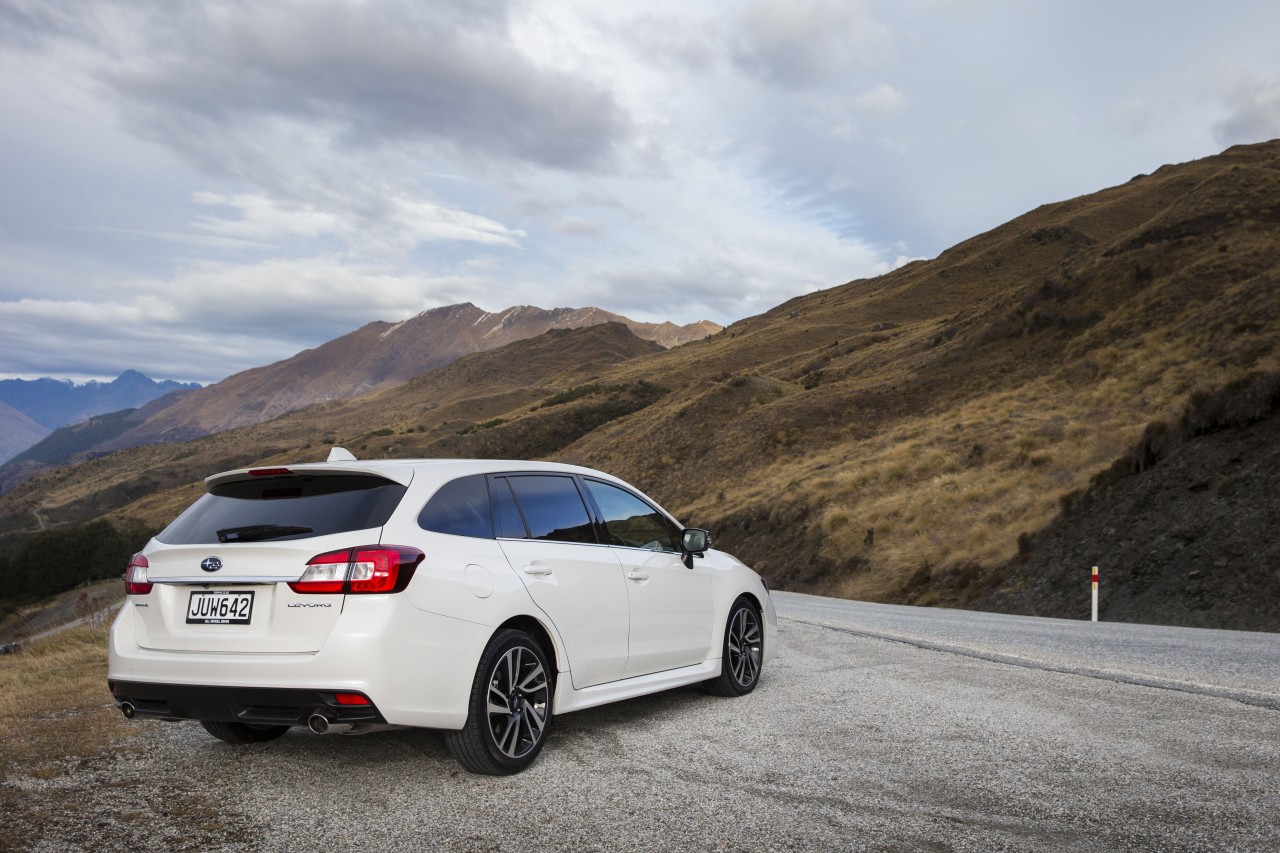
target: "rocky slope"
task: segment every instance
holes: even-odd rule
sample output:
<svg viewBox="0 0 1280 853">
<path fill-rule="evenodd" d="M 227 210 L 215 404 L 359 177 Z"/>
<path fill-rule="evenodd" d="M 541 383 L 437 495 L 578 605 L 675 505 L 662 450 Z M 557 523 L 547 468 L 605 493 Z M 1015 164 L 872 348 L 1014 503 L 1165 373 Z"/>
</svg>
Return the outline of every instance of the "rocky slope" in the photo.
<svg viewBox="0 0 1280 853">
<path fill-rule="evenodd" d="M 996 589 L 968 603 L 973 608 L 1065 618 L 1090 619 L 1089 571 L 1097 564 L 1100 572 L 1099 619 L 1104 620 L 1280 632 L 1280 529 L 1280 376 L 1261 376 L 1218 396 L 1217 405 L 1196 405 L 1175 425 L 1149 431 L 1128 456 L 1094 479 L 1087 491 L 1068 500 L 1065 513 L 1049 527 L 1024 541 L 1021 555 L 1007 566 Z"/>
</svg>

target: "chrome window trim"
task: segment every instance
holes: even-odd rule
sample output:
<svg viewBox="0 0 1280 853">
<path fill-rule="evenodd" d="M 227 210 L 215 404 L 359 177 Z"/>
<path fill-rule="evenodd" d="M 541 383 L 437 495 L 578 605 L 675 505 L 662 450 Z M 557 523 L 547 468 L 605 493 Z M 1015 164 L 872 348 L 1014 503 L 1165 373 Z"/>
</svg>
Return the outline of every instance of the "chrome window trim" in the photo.
<svg viewBox="0 0 1280 853">
<path fill-rule="evenodd" d="M 616 547 L 605 543 L 601 543 L 597 542 L 593 543 L 573 542 L 561 540 L 543 539 L 538 539 L 526 537 L 515 538 L 511 537 L 495 537 L 495 540 L 500 542 L 505 541 L 518 542 L 556 544 L 598 548 L 607 548 Z"/>
</svg>

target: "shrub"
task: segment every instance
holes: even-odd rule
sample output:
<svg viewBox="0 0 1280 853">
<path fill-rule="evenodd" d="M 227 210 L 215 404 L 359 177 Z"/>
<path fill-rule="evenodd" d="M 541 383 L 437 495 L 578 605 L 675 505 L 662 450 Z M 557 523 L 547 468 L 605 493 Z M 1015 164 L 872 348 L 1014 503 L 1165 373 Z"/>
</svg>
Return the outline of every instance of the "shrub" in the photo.
<svg viewBox="0 0 1280 853">
<path fill-rule="evenodd" d="M 85 581 L 122 576 L 129 557 L 145 545 L 153 531 L 135 522 L 114 523 L 101 519 L 90 523 L 44 531 L 33 535 L 0 561 L 0 581 L 8 597 L 15 601 L 35 601 L 71 589 Z"/>
</svg>

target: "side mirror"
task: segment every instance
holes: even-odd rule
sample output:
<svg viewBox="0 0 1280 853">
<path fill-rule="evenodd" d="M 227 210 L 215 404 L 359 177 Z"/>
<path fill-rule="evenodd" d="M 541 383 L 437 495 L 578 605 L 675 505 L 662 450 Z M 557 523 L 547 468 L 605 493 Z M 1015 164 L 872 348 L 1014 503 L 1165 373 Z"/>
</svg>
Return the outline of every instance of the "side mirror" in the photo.
<svg viewBox="0 0 1280 853">
<path fill-rule="evenodd" d="M 681 545 L 682 555 L 685 565 L 692 570 L 693 564 L 692 559 L 694 555 L 703 556 L 711 546 L 711 538 L 709 533 L 706 529 L 691 528 L 683 530 L 681 537 Z"/>
</svg>

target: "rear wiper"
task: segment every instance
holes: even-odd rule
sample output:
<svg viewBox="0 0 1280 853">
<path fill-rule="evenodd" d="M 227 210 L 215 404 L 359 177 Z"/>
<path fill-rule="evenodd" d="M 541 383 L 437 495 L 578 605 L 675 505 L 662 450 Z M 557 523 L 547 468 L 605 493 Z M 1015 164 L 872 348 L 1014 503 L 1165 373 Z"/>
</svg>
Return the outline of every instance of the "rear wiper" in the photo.
<svg viewBox="0 0 1280 853">
<path fill-rule="evenodd" d="M 304 526 L 265 524 L 219 529 L 216 534 L 220 543 L 260 541 L 292 535 L 314 532 L 312 528 Z"/>
</svg>

